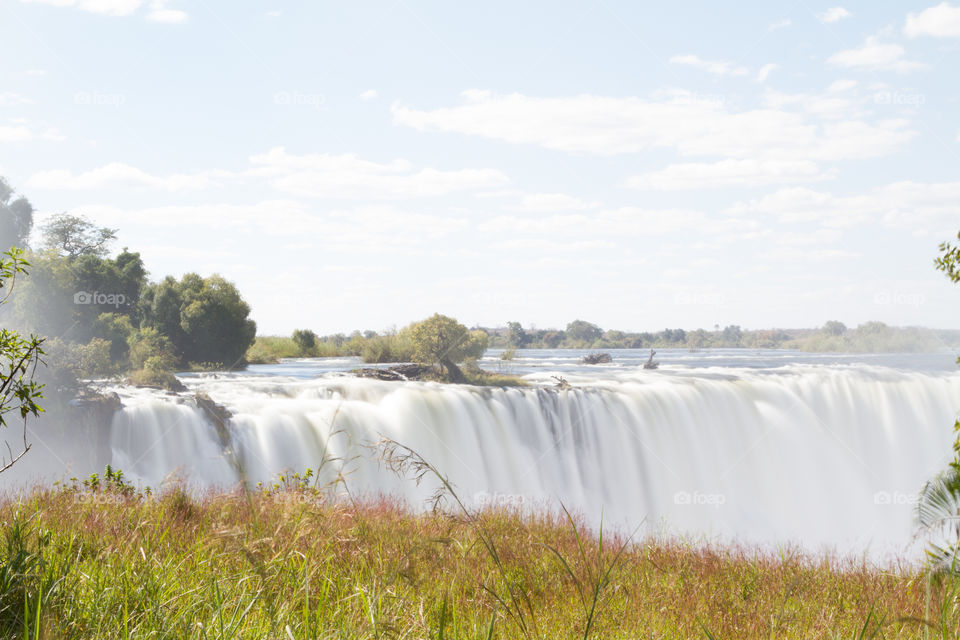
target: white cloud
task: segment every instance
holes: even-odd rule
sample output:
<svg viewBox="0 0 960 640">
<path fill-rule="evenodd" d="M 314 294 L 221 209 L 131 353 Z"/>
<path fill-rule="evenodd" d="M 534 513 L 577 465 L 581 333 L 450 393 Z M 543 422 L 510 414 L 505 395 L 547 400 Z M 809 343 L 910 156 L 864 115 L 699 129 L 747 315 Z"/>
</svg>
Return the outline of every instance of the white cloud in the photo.
<svg viewBox="0 0 960 640">
<path fill-rule="evenodd" d="M 19 94 L 12 92 L 0 92 L 0 107 L 17 106 L 19 105 L 32 104 L 32 100 Z"/>
<path fill-rule="evenodd" d="M 758 228 L 757 221 L 731 216 L 709 216 L 700 211 L 683 209 L 650 210 L 637 207 L 622 207 L 587 213 L 566 213 L 535 217 L 531 216 L 498 216 L 477 225 L 477 230 L 495 232 L 509 229 L 512 234 L 532 234 L 541 238 L 547 230 L 551 236 L 586 238 L 609 238 L 617 240 L 665 235 L 673 233 L 728 236 L 738 236 Z"/>
<path fill-rule="evenodd" d="M 912 13 L 908 14 L 903 31 L 908 37 L 926 36 L 939 37 L 960 37 L 960 7 L 955 7 L 946 2 L 926 9 L 917 14 Z"/>
<path fill-rule="evenodd" d="M 679 55 L 674 56 L 669 59 L 670 63 L 692 66 L 696 68 L 701 69 L 715 75 L 746 75 L 749 71 L 744 67 L 735 65 L 734 63 L 727 61 L 704 60 L 693 54 Z"/>
<path fill-rule="evenodd" d="M 759 70 L 757 76 L 757 82 L 761 83 L 765 82 L 770 73 L 780 67 L 774 63 L 769 63 L 762 66 Z"/>
<path fill-rule="evenodd" d="M 857 87 L 858 83 L 857 81 L 849 79 L 840 79 L 842 80 L 837 80 L 831 83 L 827 89 L 828 93 L 839 93 L 851 90 Z"/>
<path fill-rule="evenodd" d="M 378 92 L 374 89 L 369 89 L 364 91 L 358 96 L 361 100 L 366 101 L 376 100 L 379 96 Z"/>
<path fill-rule="evenodd" d="M 915 137 L 904 119 L 888 119 L 872 123 L 835 114 L 832 122 L 819 122 L 802 111 L 788 110 L 785 105 L 737 112 L 720 101 L 698 99 L 695 94 L 679 92 L 664 100 L 650 100 L 634 97 L 618 98 L 588 95 L 564 98 L 540 98 L 517 94 L 495 96 L 487 92 L 465 91 L 466 101 L 458 106 L 428 110 L 412 109 L 396 103 L 392 107 L 394 122 L 423 131 L 454 132 L 485 137 L 520 144 L 536 144 L 549 149 L 607 155 L 635 153 L 654 148 L 672 148 L 682 155 L 789 160 L 838 160 L 881 156 L 891 152 Z"/>
<path fill-rule="evenodd" d="M 83 190 L 101 190 L 119 186 L 132 186 L 147 187 L 171 191 L 180 191 L 205 188 L 215 184 L 215 178 L 230 175 L 221 171 L 211 171 L 193 175 L 177 174 L 162 177 L 149 174 L 142 170 L 123 163 L 111 163 L 92 170 L 76 174 L 68 170 L 51 170 L 38 172 L 28 179 L 27 186 L 33 188 Z"/>
<path fill-rule="evenodd" d="M 8 126 L 0 125 L 0 142 L 22 142 L 40 140 L 59 142 L 66 139 L 58 130 L 51 128 L 41 131 L 31 128 L 28 124 L 18 123 L 13 126 Z"/>
<path fill-rule="evenodd" d="M 781 264 L 786 263 L 794 264 L 799 263 L 822 263 L 840 260 L 848 260 L 862 257 L 860 253 L 838 249 L 826 249 L 782 247 L 760 253 L 756 256 L 760 261 L 774 261 Z"/>
<path fill-rule="evenodd" d="M 281 147 L 276 147 L 263 154 L 251 157 L 250 161 L 254 168 L 248 173 L 273 178 L 273 185 L 283 191 L 300 195 L 342 198 L 362 197 L 375 198 L 402 198 L 438 196 L 460 191 L 501 187 L 510 181 L 505 175 L 494 169 L 475 169 L 443 170 L 425 168 L 415 171 L 409 161 L 400 158 L 387 164 L 361 160 L 351 154 L 340 155 L 322 154 L 290 155 Z"/>
<path fill-rule="evenodd" d="M 171 9 L 167 7 L 169 0 L 153 0 L 149 14 L 147 15 L 147 19 L 151 21 L 165 23 L 179 23 L 188 20 L 188 14 L 181 10 Z"/>
<path fill-rule="evenodd" d="M 827 62 L 834 65 L 849 68 L 858 68 L 870 70 L 888 70 L 902 73 L 927 68 L 925 64 L 913 61 L 903 60 L 905 50 L 901 45 L 890 43 L 882 43 L 877 36 L 869 36 L 860 48 L 841 51 L 829 57 Z"/>
<path fill-rule="evenodd" d="M 773 31 L 782 28 L 789 27 L 792 23 L 790 19 L 784 19 L 779 21 L 772 23 L 768 25 L 768 30 Z"/>
<path fill-rule="evenodd" d="M 849 17 L 852 15 L 848 10 L 841 6 L 833 7 L 822 13 L 817 16 L 820 21 L 824 23 L 834 23 Z"/>
<path fill-rule="evenodd" d="M 340 155 L 322 154 L 290 155 L 280 146 L 262 154 L 251 156 L 249 168 L 241 172 L 212 170 L 189 174 L 154 175 L 128 164 L 116 162 L 76 174 L 68 170 L 51 170 L 35 173 L 26 183 L 31 188 L 82 190 L 103 190 L 115 187 L 143 187 L 173 192 L 220 187 L 225 179 L 265 179 L 276 189 L 285 193 L 318 197 L 379 199 L 427 197 L 445 195 L 453 192 L 501 187 L 509 181 L 505 175 L 493 169 L 466 169 L 446 171 L 429 168 L 414 169 L 409 161 L 400 158 L 386 164 L 362 160 L 351 154 Z M 13 139 L 29 139 L 16 134 Z M 0 141 L 4 132 L 0 128 Z"/>
<path fill-rule="evenodd" d="M 142 0 L 19 0 L 24 3 L 36 3 L 59 7 L 74 7 L 86 11 L 103 15 L 120 16 L 132 15 L 142 4 Z"/>
<path fill-rule="evenodd" d="M 75 211 L 105 225 L 126 228 L 155 229 L 154 238 L 157 233 L 181 233 L 183 228 L 190 228 L 195 236 L 205 240 L 207 235 L 221 238 L 224 229 L 239 234 L 297 239 L 310 238 L 310 247 L 353 252 L 396 250 L 428 242 L 463 229 L 467 221 L 450 215 L 432 215 L 408 211 L 387 205 L 365 206 L 343 209 L 317 209 L 296 201 L 279 199 L 241 205 L 225 203 L 194 205 L 177 205 L 131 209 L 100 205 L 77 206 Z"/>
<path fill-rule="evenodd" d="M 856 85 L 850 85 L 842 81 L 836 81 L 823 93 L 804 93 L 792 94 L 769 90 L 765 92 L 762 98 L 762 102 L 766 107 L 774 109 L 797 108 L 810 115 L 825 120 L 849 120 L 864 116 L 863 103 L 864 97 L 850 92 Z"/>
<path fill-rule="evenodd" d="M 881 223 L 889 227 L 934 234 L 955 230 L 955 222 L 960 214 L 960 182 L 934 183 L 921 183 L 910 181 L 903 181 L 880 186 L 862 195 L 840 196 L 799 187 L 785 188 L 760 198 L 738 203 L 727 209 L 729 215 L 739 215 L 751 213 L 774 214 L 784 223 L 818 222 L 827 227 L 843 228 L 868 223 Z"/>
<path fill-rule="evenodd" d="M 627 180 L 626 186 L 633 188 L 647 190 L 688 190 L 739 187 L 755 187 L 776 184 L 817 181 L 832 178 L 833 173 L 824 173 L 815 162 L 802 160 L 794 161 L 764 161 L 749 159 L 728 159 L 713 163 L 694 163 L 672 164 L 661 170 L 632 177 Z"/>
<path fill-rule="evenodd" d="M 583 210 L 597 208 L 600 204 L 596 202 L 588 202 L 576 197 L 561 193 L 539 193 L 537 194 L 528 194 L 523 196 L 520 205 L 516 208 L 527 211 L 547 211 L 570 210 Z"/>
</svg>

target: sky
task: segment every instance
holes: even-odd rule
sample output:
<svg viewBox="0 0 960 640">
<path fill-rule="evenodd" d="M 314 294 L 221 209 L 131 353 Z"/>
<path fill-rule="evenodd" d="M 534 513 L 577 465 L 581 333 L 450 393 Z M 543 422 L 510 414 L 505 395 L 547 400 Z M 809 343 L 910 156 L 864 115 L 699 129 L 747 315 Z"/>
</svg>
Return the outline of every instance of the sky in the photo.
<svg viewBox="0 0 960 640">
<path fill-rule="evenodd" d="M 237 284 L 263 335 L 310 328 L 321 333 L 398 327 L 440 311 L 470 325 L 560 327 L 577 318 L 629 331 L 740 325 L 746 328 L 819 326 L 828 320 L 958 328 L 960 290 L 932 267 L 939 243 L 956 237 L 960 221 L 960 4 L 923 2 L 614 2 L 269 2 L 265 0 L 0 0 L 0 173 L 37 209 L 37 222 L 63 211 L 118 229 L 118 244 L 140 252 L 152 277 L 218 273 Z"/>
</svg>

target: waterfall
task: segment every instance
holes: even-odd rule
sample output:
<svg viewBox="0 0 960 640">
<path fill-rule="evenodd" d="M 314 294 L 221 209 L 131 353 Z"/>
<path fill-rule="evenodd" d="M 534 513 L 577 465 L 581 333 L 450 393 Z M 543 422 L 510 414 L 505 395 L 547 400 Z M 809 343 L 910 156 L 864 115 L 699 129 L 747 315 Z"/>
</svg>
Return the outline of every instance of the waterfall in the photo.
<svg viewBox="0 0 960 640">
<path fill-rule="evenodd" d="M 231 411 L 230 442 L 248 483 L 267 482 L 283 471 L 317 469 L 325 455 L 324 479 L 342 470 L 352 495 L 388 493 L 419 504 L 437 485 L 404 481 L 379 466 L 367 446 L 386 436 L 415 450 L 450 478 L 463 500 L 476 507 L 493 501 L 528 508 L 552 508 L 561 502 L 597 523 L 602 508 L 604 522 L 632 528 L 643 521 L 648 530 L 764 542 L 799 542 L 805 546 L 834 545 L 844 549 L 906 548 L 913 532 L 912 511 L 917 490 L 950 459 L 954 420 L 960 405 L 960 373 L 918 372 L 863 365 L 824 366 L 790 365 L 768 370 L 728 369 L 616 373 L 600 379 L 571 377 L 572 390 L 550 389 L 547 376 L 527 376 L 536 386 L 524 388 L 485 388 L 417 382 L 395 383 L 331 374 L 309 380 L 247 376 L 189 380 L 192 391 L 202 391 Z M 129 476 L 156 488 L 171 474 L 203 486 L 228 486 L 241 480 L 214 427 L 194 404 L 154 392 L 127 393 L 112 426 L 113 463 Z"/>
</svg>

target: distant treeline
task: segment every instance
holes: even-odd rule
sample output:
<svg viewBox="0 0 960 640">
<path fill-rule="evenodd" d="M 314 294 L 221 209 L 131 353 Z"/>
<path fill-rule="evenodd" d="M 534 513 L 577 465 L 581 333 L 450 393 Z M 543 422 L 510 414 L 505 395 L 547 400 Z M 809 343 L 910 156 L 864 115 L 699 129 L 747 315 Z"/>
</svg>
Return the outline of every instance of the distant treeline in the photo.
<svg viewBox="0 0 960 640">
<path fill-rule="evenodd" d="M 892 327 L 876 321 L 849 328 L 839 321 L 831 321 L 816 329 L 780 329 L 746 330 L 737 325 L 708 330 L 665 329 L 659 332 L 630 332 L 603 329 L 597 325 L 583 320 L 574 320 L 564 329 L 526 329 L 517 321 L 498 328 L 474 327 L 487 334 L 490 348 L 515 349 L 621 349 L 674 348 L 700 349 L 715 348 L 740 348 L 793 349 L 812 352 L 936 352 L 960 345 L 960 330 L 937 330 L 914 327 Z M 407 329 L 385 332 L 368 331 L 320 336 L 309 330 L 298 330 L 290 337 L 260 336 L 246 355 L 250 363 L 272 362 L 284 357 L 313 357 L 358 356 L 366 362 L 405 362 L 411 360 L 413 346 Z"/>
</svg>

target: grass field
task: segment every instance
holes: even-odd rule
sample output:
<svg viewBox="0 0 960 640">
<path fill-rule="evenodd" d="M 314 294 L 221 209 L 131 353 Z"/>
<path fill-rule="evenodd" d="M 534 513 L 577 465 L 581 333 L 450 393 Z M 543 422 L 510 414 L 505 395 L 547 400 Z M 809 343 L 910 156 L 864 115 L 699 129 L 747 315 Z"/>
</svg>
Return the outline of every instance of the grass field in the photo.
<svg viewBox="0 0 960 640">
<path fill-rule="evenodd" d="M 640 540 L 629 543 L 608 536 L 602 541 L 561 514 L 532 516 L 505 509 L 490 509 L 470 517 L 437 512 L 418 515 L 385 498 L 359 502 L 327 499 L 326 493 L 296 487 L 191 497 L 177 489 L 145 497 L 115 482 L 39 490 L 19 501 L 8 498 L 0 506 L 4 534 L 0 557 L 0 637 L 76 638 L 584 638 L 829 638 L 955 638 L 960 600 L 950 584 L 933 584 L 919 571 L 888 572 L 856 562 L 814 558 L 795 553 L 764 553 L 751 549 L 685 545 L 676 541 Z"/>
</svg>

